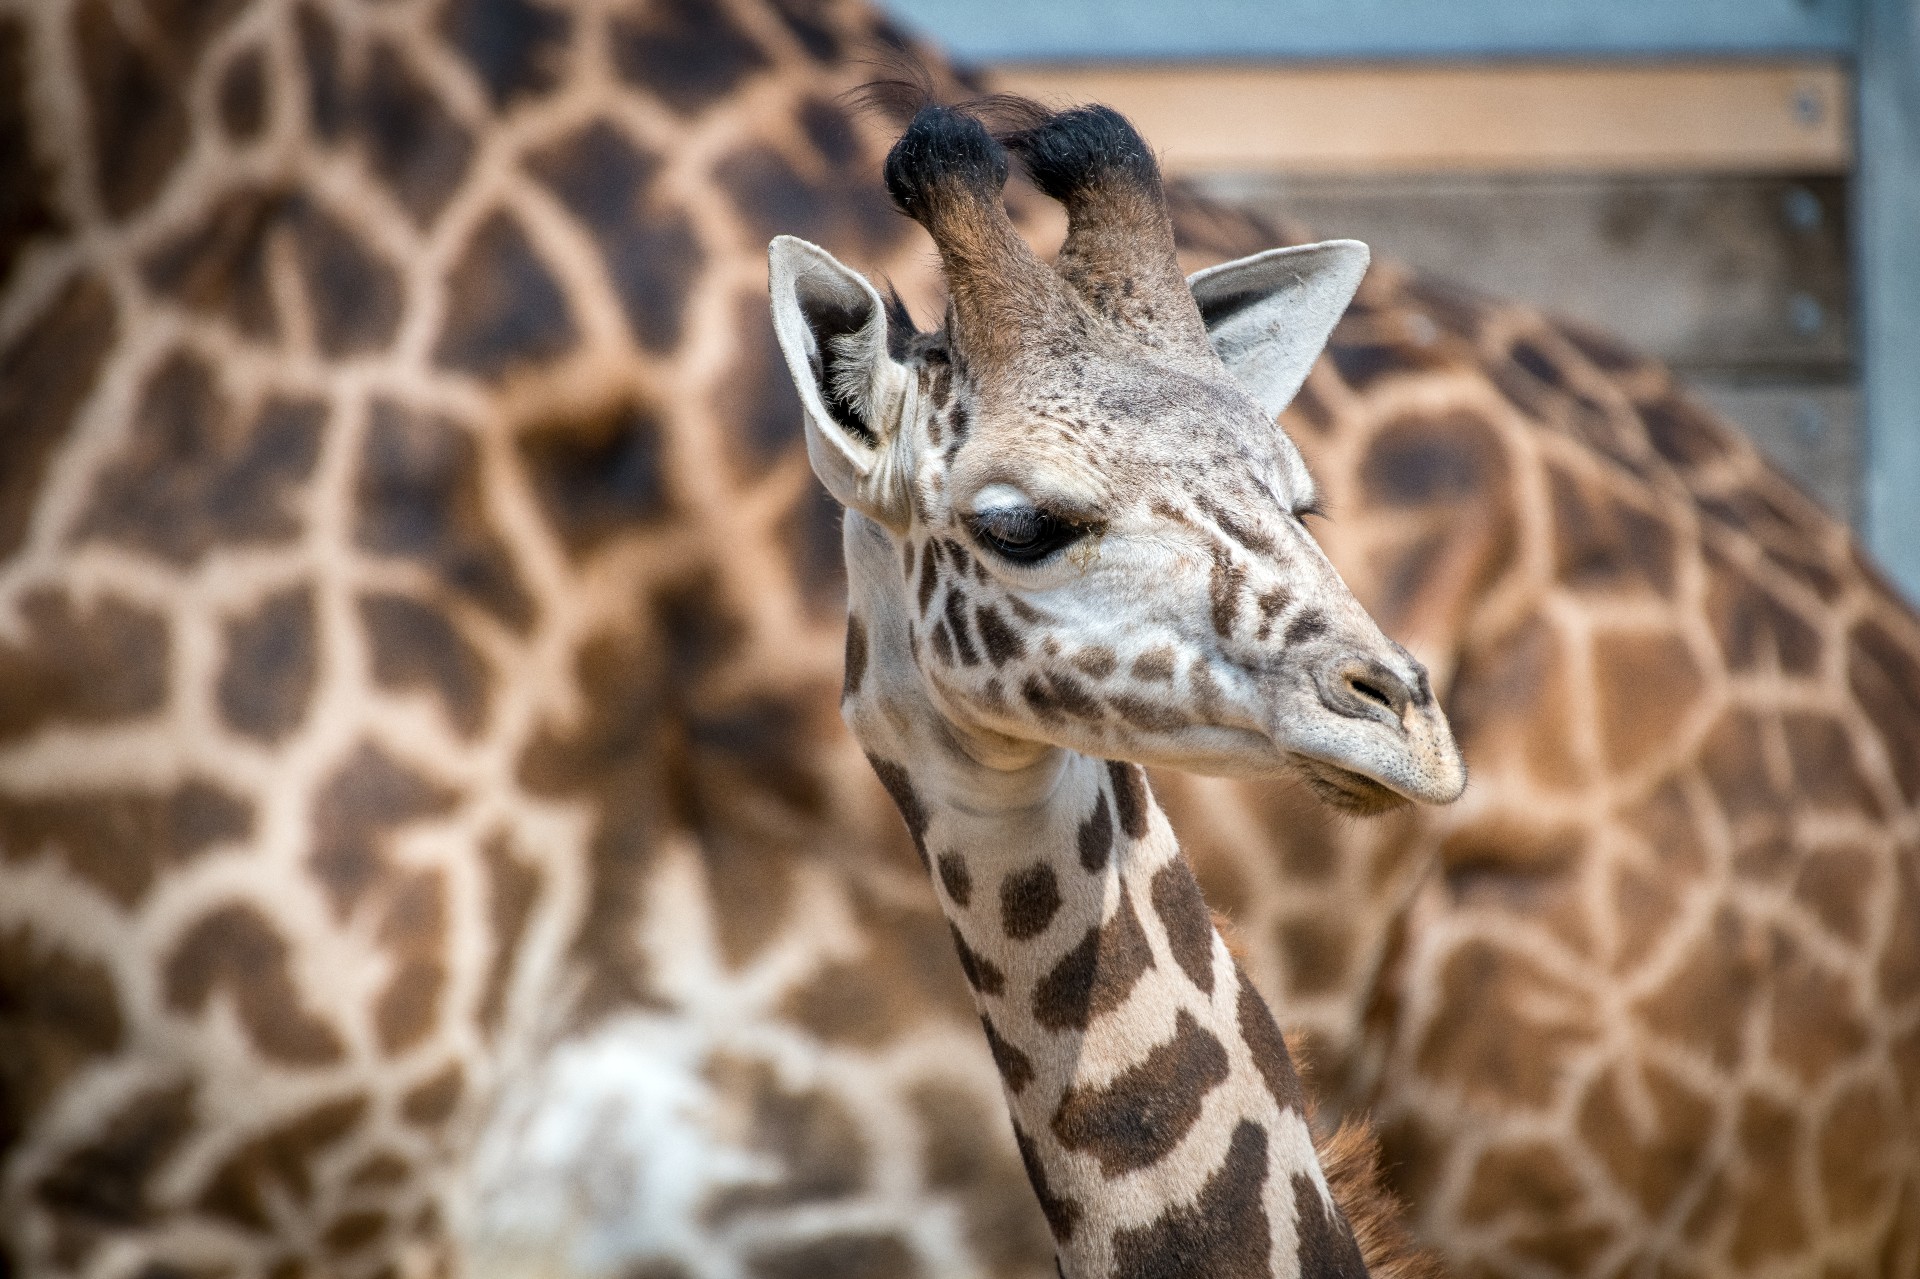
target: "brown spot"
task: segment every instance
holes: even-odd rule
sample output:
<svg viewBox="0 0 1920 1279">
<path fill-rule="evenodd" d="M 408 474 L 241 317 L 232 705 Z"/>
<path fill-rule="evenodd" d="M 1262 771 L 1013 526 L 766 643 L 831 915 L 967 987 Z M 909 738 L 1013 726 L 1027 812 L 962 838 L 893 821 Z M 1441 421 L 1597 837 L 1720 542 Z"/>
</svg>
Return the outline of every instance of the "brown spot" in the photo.
<svg viewBox="0 0 1920 1279">
<path fill-rule="evenodd" d="M 317 401 L 269 398 L 245 428 L 236 427 L 231 405 L 218 388 L 213 370 L 199 358 L 177 353 L 162 364 L 144 386 L 128 441 L 102 472 L 77 533 L 137 547 L 176 564 L 190 564 L 212 551 L 240 544 L 281 544 L 299 535 L 302 526 L 295 503 L 317 460 L 326 411 Z"/>
<path fill-rule="evenodd" d="M 927 615 L 938 580 L 935 543 L 933 539 L 929 538 L 921 544 L 916 595 L 919 614 L 923 617 Z"/>
<path fill-rule="evenodd" d="M 1858 705 L 1879 732 L 1901 795 L 1910 804 L 1920 801 L 1920 655 L 1911 636 L 1899 637 L 1876 620 L 1858 622 L 1849 636 L 1848 684 Z"/>
<path fill-rule="evenodd" d="M 1481 1224 L 1523 1214 L 1526 1219 L 1544 1222 L 1569 1222 L 1575 1219 L 1585 1199 L 1578 1181 L 1567 1167 L 1560 1153 L 1550 1145 L 1534 1142 L 1491 1146 L 1480 1158 L 1474 1168 L 1459 1210 L 1467 1223 Z"/>
<path fill-rule="evenodd" d="M 901 815 L 923 866 L 930 866 L 925 844 L 925 836 L 930 820 L 929 815 L 919 800 L 904 769 L 893 763 L 868 755 L 869 763 Z"/>
<path fill-rule="evenodd" d="M 1327 634 L 1330 627 L 1325 615 L 1311 608 L 1303 608 L 1287 625 L 1281 639 L 1282 647 L 1292 647 Z"/>
<path fill-rule="evenodd" d="M 1151 882 L 1150 897 L 1153 909 L 1165 930 L 1173 957 L 1195 986 L 1204 993 L 1211 993 L 1214 985 L 1213 964 L 1213 945 L 1214 931 L 1210 915 L 1200 889 L 1185 858 L 1177 855 L 1156 873 Z"/>
<path fill-rule="evenodd" d="M 972 888 L 972 877 L 964 859 L 959 853 L 942 853 L 937 860 L 940 881 L 948 897 L 958 907 L 964 909 L 970 903 Z"/>
<path fill-rule="evenodd" d="M 1138 766 L 1120 761 L 1109 761 L 1107 765 L 1114 795 L 1114 805 L 1121 829 L 1129 838 L 1137 840 L 1145 837 L 1148 831 L 1151 802 L 1144 773 Z"/>
<path fill-rule="evenodd" d="M 405 1158 L 388 1151 L 377 1151 L 360 1162 L 347 1176 L 347 1185 L 352 1188 L 389 1188 L 405 1182 L 412 1174 L 412 1166 Z"/>
<path fill-rule="evenodd" d="M 1665 598 L 1673 591 L 1678 547 L 1672 530 L 1663 520 L 1612 496 L 1586 491 L 1576 478 L 1559 468 L 1549 467 L 1548 479 L 1555 526 L 1556 570 L 1561 581 L 1574 591 L 1647 589 Z"/>
<path fill-rule="evenodd" d="M 981 1022 L 993 1060 L 1009 1092 L 1016 1095 L 1021 1093 L 1034 1076 L 1033 1064 L 1023 1051 L 1000 1035 L 989 1017 L 982 1013 Z"/>
<path fill-rule="evenodd" d="M 1055 1193 L 1032 1141 L 1016 1122 L 1014 1128 L 1017 1147 L 1024 1167 L 1050 1231 L 1056 1241 L 1063 1243 L 1071 1239 L 1082 1215 L 1081 1205 L 1072 1198 Z"/>
<path fill-rule="evenodd" d="M 1040 1025 L 1053 1030 L 1085 1030 L 1094 1018 L 1121 1005 L 1143 973 L 1154 966 L 1152 953 L 1124 883 L 1114 916 L 1103 925 L 1089 928 L 1081 942 L 1063 956 L 1037 985 L 1033 997 L 1033 1016 Z"/>
<path fill-rule="evenodd" d="M 443 873 L 437 870 L 422 870 L 406 876 L 396 884 L 379 930 L 379 940 L 395 971 L 373 1005 L 373 1021 L 382 1049 L 394 1056 L 418 1044 L 433 1032 L 439 1020 L 440 1000 L 448 979 L 446 954 L 447 910 Z"/>
<path fill-rule="evenodd" d="M 1262 1202 L 1268 1171 L 1268 1139 L 1264 1128 L 1245 1119 L 1236 1126 L 1225 1159 L 1209 1177 L 1193 1204 L 1170 1207 L 1149 1225 L 1119 1230 L 1113 1236 L 1113 1279 L 1175 1279 L 1203 1275 L 1213 1279 L 1265 1279 L 1269 1275 L 1270 1225 Z M 1362 1276 L 1363 1270 L 1350 1271 L 1306 1271 L 1302 1273 Z"/>
<path fill-rule="evenodd" d="M 1135 659 L 1130 668 L 1131 675 L 1137 680 L 1150 683 L 1171 683 L 1175 669 L 1175 654 L 1171 647 L 1160 646 L 1143 653 Z"/>
<path fill-rule="evenodd" d="M 1856 1085 L 1843 1092 L 1827 1111 L 1818 1138 L 1819 1179 L 1829 1220 L 1840 1227 L 1864 1222 L 1881 1209 L 1897 1177 L 1896 1137 L 1902 1126 L 1886 1096 L 1870 1086 Z"/>
<path fill-rule="evenodd" d="M 935 624 L 931 634 L 932 648 L 937 659 L 942 666 L 951 667 L 954 663 L 954 650 L 946 622 L 943 618 Z"/>
<path fill-rule="evenodd" d="M 358 1210 L 345 1213 L 333 1220 L 321 1234 L 322 1246 L 330 1253 L 338 1255 L 357 1251 L 377 1241 L 387 1230 L 389 1223 L 386 1213 L 376 1210 Z"/>
<path fill-rule="evenodd" d="M 37 1119 L 73 1078 L 94 1060 L 114 1053 L 123 1045 L 124 1025 L 112 974 L 103 964 L 78 956 L 26 928 L 0 927 L 0 1145 L 12 1149 L 33 1136 Z"/>
<path fill-rule="evenodd" d="M 1273 1099 L 1283 1111 L 1290 1110 L 1305 1114 L 1305 1094 L 1288 1047 L 1268 1005 L 1253 985 L 1242 967 L 1236 960 L 1235 971 L 1237 983 L 1236 1012 L 1239 1031 Z"/>
<path fill-rule="evenodd" d="M 308 110 L 316 132 L 328 142 L 357 141 L 376 175 L 387 182 L 397 200 L 423 228 L 433 220 L 466 175 L 474 141 L 394 45 L 378 40 L 369 51 L 351 59 L 342 56 L 337 32 L 315 7 L 304 5 L 295 13 L 308 86 Z"/>
<path fill-rule="evenodd" d="M 196 1126 L 198 1117 L 191 1083 L 155 1088 L 136 1095 L 100 1126 L 98 1137 L 65 1155 L 35 1186 L 36 1197 L 46 1206 L 108 1226 L 131 1227 L 153 1220 L 159 1205 L 151 1184 Z"/>
<path fill-rule="evenodd" d="M 1591 1085 L 1578 1111 L 1579 1135 L 1620 1187 L 1635 1198 L 1650 1218 L 1658 1219 L 1676 1202 L 1710 1156 L 1717 1114 L 1713 1099 L 1697 1094 L 1667 1072 L 1643 1060 L 1637 1072 L 1629 1076 L 1621 1066 L 1611 1067 Z M 1626 1102 L 1632 1086 L 1653 1106 L 1644 1118 Z"/>
<path fill-rule="evenodd" d="M 1700 767 L 1719 801 L 1723 816 L 1732 825 L 1756 815 L 1773 811 L 1783 805 L 1783 795 L 1770 775 L 1762 748 L 1764 725 L 1758 717 L 1746 711 L 1728 710 L 1716 724 L 1699 747 Z"/>
<path fill-rule="evenodd" d="M 151 250 L 142 262 L 145 281 L 153 291 L 206 316 L 223 319 L 238 333 L 253 341 L 277 341 L 281 335 L 281 324 L 270 281 L 269 244 L 299 213 L 288 206 L 299 198 L 279 188 L 242 187 L 212 202 L 204 215 Z"/>
<path fill-rule="evenodd" d="M 308 863 L 343 921 L 369 890 L 392 879 L 395 872 L 383 848 L 395 830 L 422 819 L 446 813 L 456 804 L 456 794 L 420 776 L 371 743 L 362 743 L 320 788 L 313 809 L 314 839 Z"/>
<path fill-rule="evenodd" d="M 842 700 L 849 698 L 858 693 L 863 682 L 868 660 L 867 638 L 864 623 L 856 616 L 849 617 L 844 653 L 844 669 L 842 689 Z"/>
<path fill-rule="evenodd" d="M 1793 792 L 1796 803 L 1846 811 L 1876 818 L 1883 816 L 1881 806 L 1862 772 L 1854 750 L 1852 737 L 1843 723 L 1823 715 L 1790 713 L 1782 716 L 1781 725 L 1793 771 Z"/>
<path fill-rule="evenodd" d="M 9 557 L 22 544 L 39 497 L 46 470 L 92 387 L 100 365 L 116 337 L 116 315 L 110 294 L 90 275 L 71 282 L 32 324 L 0 350 L 0 438 L 8 442 L 0 451 L 0 561 Z M 4 218 L 13 183 L 0 183 L 0 218 Z M 6 278 L 4 258 L 0 258 L 0 281 Z M 4 65 L 0 65 L 0 84 L 5 84 Z M 0 57 L 8 44 L 0 39 Z"/>
<path fill-rule="evenodd" d="M 247 839 L 253 828 L 253 806 L 208 782 L 192 778 L 167 792 L 117 791 L 71 793 L 55 798 L 10 798 L 0 806 L 0 861 L 29 861 L 51 854 L 72 872 L 124 907 L 137 905 L 160 875 L 192 861 L 216 845 Z"/>
<path fill-rule="evenodd" d="M 1802 1208 L 1797 1176 L 1803 1162 L 1800 1125 L 1794 1112 L 1750 1093 L 1742 1106 L 1738 1126 L 1740 1149 L 1737 1166 L 1745 1173 L 1735 1203 L 1735 1225 L 1727 1254 L 1735 1266 L 1756 1271 L 1769 1262 L 1793 1257 L 1807 1246 L 1807 1220 Z"/>
<path fill-rule="evenodd" d="M 237 1015 L 240 1024 L 259 1051 L 277 1061 L 306 1066 L 328 1065 L 341 1059 L 345 1049 L 329 1023 L 310 1012 L 292 973 L 290 948 L 271 920 L 251 905 L 231 901 L 208 911 L 183 933 L 164 965 L 164 987 L 169 1008 L 179 1015 L 201 1016 L 215 995 L 223 995 Z"/>
<path fill-rule="evenodd" d="M 768 56 L 715 0 L 670 0 L 647 6 L 641 18 L 617 17 L 609 22 L 608 39 L 614 67 L 622 79 L 651 94 L 682 116 L 693 117 L 718 101 L 731 97 L 744 78 L 769 66 Z"/>
<path fill-rule="evenodd" d="M 1002 881 L 1000 895 L 1002 926 L 1007 936 L 1016 940 L 1025 940 L 1043 933 L 1058 911 L 1061 901 L 1056 874 L 1051 866 L 1045 863 L 1037 863 L 1007 876 Z"/>
<path fill-rule="evenodd" d="M 401 1114 L 410 1124 L 429 1129 L 437 1129 L 451 1117 L 463 1094 L 465 1080 L 462 1068 L 456 1061 L 404 1094 L 400 1104 Z"/>
<path fill-rule="evenodd" d="M 480 456 L 472 438 L 448 421 L 383 399 L 374 401 L 355 492 L 357 545 L 377 554 L 413 560 L 449 589 L 468 598 L 511 627 L 522 628 L 532 620 L 532 605 L 518 577 L 506 543 L 492 524 L 483 499 Z"/>
<path fill-rule="evenodd" d="M 981 643 L 991 664 L 997 668 L 1009 661 L 1025 656 L 1026 649 L 1017 632 L 1010 628 L 990 603 L 975 607 L 974 621 L 980 636 Z"/>
<path fill-rule="evenodd" d="M 150 203 L 188 147 L 189 130 L 182 90 L 186 78 L 172 61 L 183 52 L 169 47 L 175 34 L 161 29 L 141 33 L 146 39 L 135 40 L 122 28 L 117 11 L 104 0 L 85 0 L 74 8 L 73 33 L 91 129 L 91 154 L 96 160 L 94 175 L 102 203 L 111 217 L 121 220 Z"/>
<path fill-rule="evenodd" d="M 1238 617 L 1241 593 L 1246 581 L 1245 569 L 1233 560 L 1231 552 L 1222 544 L 1215 544 L 1209 580 L 1210 614 L 1212 626 L 1218 635 L 1231 639 Z"/>
<path fill-rule="evenodd" d="M 1815 626 L 1782 603 L 1742 569 L 1711 554 L 1706 608 L 1730 670 L 1747 671 L 1771 665 L 1794 675 L 1809 676 L 1819 673 L 1823 644 Z"/>
<path fill-rule="evenodd" d="M 477 1009 L 482 1024 L 490 1031 L 498 1031 L 509 993 L 508 986 L 518 952 L 543 887 L 542 872 L 515 855 L 508 835 L 496 831 L 481 843 L 480 850 L 485 869 L 491 952 L 486 978 Z"/>
<path fill-rule="evenodd" d="M 669 501 L 662 451 L 661 424 L 658 414 L 640 401 L 622 400 L 600 412 L 562 417 L 528 430 L 519 436 L 518 447 L 547 517 L 575 557 L 581 559 L 617 536 L 634 532 L 666 515 Z"/>
<path fill-rule="evenodd" d="M 1702 692 L 1702 671 L 1685 643 L 1678 635 L 1609 634 L 1602 631 L 1593 641 L 1594 682 L 1599 708 L 1602 747 L 1608 763 L 1616 770 L 1627 771 L 1670 749 L 1682 738 L 1679 731 Z"/>
<path fill-rule="evenodd" d="M 265 125 L 268 112 L 268 88 L 263 50 L 250 47 L 234 57 L 221 76 L 217 96 L 217 104 L 222 125 L 230 140 L 237 143 L 246 141 L 257 135 Z"/>
<path fill-rule="evenodd" d="M 1298 1257 L 1301 1275 L 1340 1277 L 1344 1279 L 1366 1279 L 1368 1272 L 1352 1230 L 1335 1205 L 1327 1201 L 1310 1177 L 1297 1171 L 1292 1177 Z"/>
<path fill-rule="evenodd" d="M 1076 842 L 1080 864 L 1088 873 L 1098 873 L 1105 869 L 1111 855 L 1113 840 L 1113 822 L 1105 791 L 1096 793 L 1095 807 L 1089 816 L 1077 827 Z"/>
<path fill-rule="evenodd" d="M 588 124 L 577 132 L 531 156 L 528 167 L 590 232 L 600 252 L 604 277 L 612 286 L 636 338 L 645 349 L 663 353 L 672 349 L 680 338 L 689 292 L 705 265 L 705 254 L 689 216 L 677 206 L 653 198 L 652 185 L 663 164 L 659 156 L 642 150 L 614 125 L 604 120 Z"/>
<path fill-rule="evenodd" d="M 743 1116 L 746 1126 L 743 1143 L 748 1149 L 772 1158 L 782 1173 L 769 1184 L 732 1187 L 716 1194 L 701 1214 L 709 1224 L 722 1225 L 758 1209 L 848 1200 L 867 1187 L 869 1158 L 856 1122 L 841 1099 L 825 1089 L 788 1089 L 770 1065 L 729 1056 L 717 1056 L 709 1061 L 704 1072 L 728 1113 Z"/>
<path fill-rule="evenodd" d="M 227 656 L 217 683 L 217 698 L 223 719 L 233 730 L 268 743 L 279 741 L 303 722 L 317 680 L 318 641 L 312 588 L 302 585 L 266 597 L 252 614 L 227 620 L 222 637 Z"/>
<path fill-rule="evenodd" d="M 433 354 L 437 363 L 495 382 L 524 366 L 542 364 L 572 348 L 578 336 L 564 294 L 513 216 L 498 210 L 482 220 L 447 276 L 446 320 Z"/>
<path fill-rule="evenodd" d="M 162 617 L 108 596 L 82 613 L 66 594 L 43 590 L 26 595 L 17 607 L 25 623 L 26 643 L 18 647 L 0 637 L 0 742 L 16 740 L 49 723 L 106 724 L 156 712 L 165 704 L 170 647 L 168 627 Z"/>
<path fill-rule="evenodd" d="M 1349 922 L 1335 915 L 1321 916 L 1308 915 L 1288 920 L 1279 926 L 1276 935 L 1286 959 L 1289 992 L 1303 996 L 1329 993 L 1339 990 L 1346 977 L 1349 958 L 1354 949 Z"/>
<path fill-rule="evenodd" d="M 367 1101 L 356 1096 L 325 1102 L 249 1141 L 229 1156 L 209 1180 L 197 1204 L 202 1211 L 254 1230 L 271 1230 L 277 1219 L 274 1211 L 285 1203 L 309 1207 L 315 1199 L 317 1162 L 358 1126 L 367 1111 Z"/>
<path fill-rule="evenodd" d="M 1178 1012 L 1173 1037 L 1151 1049 L 1145 1057 L 1098 1088 L 1069 1087 L 1049 1123 L 1052 1131 L 1066 1149 L 1088 1153 L 1099 1161 L 1103 1175 L 1113 1177 L 1151 1166 L 1170 1154 L 1199 1119 L 1206 1095 L 1228 1079 L 1228 1057 L 1220 1041 L 1183 1009 Z"/>
<path fill-rule="evenodd" d="M 1463 752 L 1486 770 L 1497 760 L 1549 787 L 1572 787 L 1584 783 L 1587 771 L 1571 747 L 1577 736 L 1570 721 L 1570 680 L 1565 643 L 1556 629 L 1542 617 L 1531 617 L 1491 642 L 1468 646 L 1457 669 L 1445 711 Z"/>
<path fill-rule="evenodd" d="M 952 934 L 957 956 L 964 976 L 971 987 L 980 994 L 995 996 L 1004 993 L 1005 983 L 1004 974 L 992 961 L 974 951 L 955 927 Z"/>
<path fill-rule="evenodd" d="M 1474 939 L 1463 943 L 1442 963 L 1440 1004 L 1448 1013 L 1429 1024 L 1417 1054 L 1421 1071 L 1497 1106 L 1540 1108 L 1549 1105 L 1567 1076 L 1569 1057 L 1585 1049 L 1596 1032 L 1588 1017 L 1589 1002 L 1579 989 L 1569 986 L 1518 952 L 1509 953 L 1490 940 Z"/>
<path fill-rule="evenodd" d="M 1725 906 L 1717 914 L 1707 935 L 1697 940 L 1694 951 L 1669 979 L 1666 987 L 1641 999 L 1639 1009 L 1650 1029 L 1708 1052 L 1720 1067 L 1731 1070 L 1741 1058 L 1745 1030 L 1754 999 L 1765 983 L 1766 947 L 1754 945 L 1753 926 Z"/>
<path fill-rule="evenodd" d="M 546 95 L 561 82 L 572 21 L 568 14 L 550 7 L 545 0 L 452 0 L 440 10 L 438 29 L 453 49 L 463 56 L 485 87 L 494 108 L 501 109 L 523 99 Z"/>
<path fill-rule="evenodd" d="M 944 616 L 963 666 L 971 667 L 979 664 L 980 658 L 968 630 L 965 596 L 956 582 L 948 587 L 944 603 Z M 951 554 L 965 554 L 953 547 Z"/>
<path fill-rule="evenodd" d="M 764 242 L 781 233 L 794 234 L 830 249 L 862 260 L 878 260 L 894 249 L 905 233 L 906 224 L 887 201 L 878 184 L 857 167 L 827 181 L 797 170 L 787 157 L 771 146 L 747 145 L 718 162 L 712 170 L 715 179 L 753 235 Z"/>
<path fill-rule="evenodd" d="M 1212 519 L 1218 527 L 1237 543 L 1259 555 L 1270 556 L 1278 553 L 1274 541 L 1257 527 L 1238 516 L 1203 493 L 1197 493 L 1194 497 L 1195 505 Z"/>
<path fill-rule="evenodd" d="M 398 594 L 371 594 L 359 599 L 360 618 L 366 631 L 374 680 L 385 689 L 424 689 L 437 696 L 449 720 L 462 735 L 472 738 L 484 724 L 489 702 L 489 668 L 478 651 L 461 635 L 452 618 L 440 609 Z"/>
<path fill-rule="evenodd" d="M 846 1279 L 912 1279 L 922 1273 L 916 1253 L 900 1238 L 890 1234 L 851 1232 L 828 1235 L 803 1242 L 761 1246 L 750 1254 L 747 1265 L 754 1279 L 812 1279 L 829 1275 Z"/>
<path fill-rule="evenodd" d="M 35 240 L 66 232 L 68 225 L 59 208 L 58 174 L 54 165 L 47 163 L 34 135 L 33 115 L 29 102 L 29 44 L 27 23 L 16 17 L 0 23 L 0 171 L 9 178 L 0 188 L 0 288 L 11 280 L 13 266 L 27 246 Z M 4 553 L 4 539 L 0 537 L 0 553 Z"/>
<path fill-rule="evenodd" d="M 336 357 L 384 349 L 397 331 L 405 292 L 399 273 L 348 226 L 303 191 L 282 187 L 240 188 L 213 205 L 205 218 L 160 244 L 142 262 L 146 281 L 154 290 L 206 316 L 222 319 L 249 341 L 276 341 L 282 324 L 270 285 L 272 244 L 283 240 L 291 249 L 321 352 Z"/>
<path fill-rule="evenodd" d="M 1768 971 L 1772 1010 L 1770 1029 L 1773 1057 L 1811 1089 L 1836 1076 L 1841 1066 L 1860 1055 L 1870 1043 L 1869 1018 L 1863 1017 L 1853 983 L 1825 968 L 1783 933 L 1774 936 Z"/>
<path fill-rule="evenodd" d="M 1056 720 L 1061 713 L 1080 719 L 1098 721 L 1102 716 L 1101 704 L 1080 682 L 1060 672 L 1031 673 L 1023 680 L 1021 690 L 1023 699 L 1044 720 Z"/>
<path fill-rule="evenodd" d="M 1074 666 L 1095 680 L 1104 680 L 1113 674 L 1117 667 L 1117 657 L 1112 649 L 1102 646 L 1091 646 L 1077 650 L 1070 660 Z"/>
<path fill-rule="evenodd" d="M 1495 431 L 1478 416 L 1460 411 L 1436 416 L 1429 414 L 1389 421 L 1373 437 L 1359 471 L 1359 481 L 1369 503 L 1394 509 L 1457 505 L 1484 498 L 1502 486 L 1505 480 L 1505 456 Z"/>
<path fill-rule="evenodd" d="M 1811 851 L 1803 861 L 1793 887 L 1794 900 L 1805 904 L 1826 929 L 1853 947 L 1865 944 L 1876 886 L 1878 859 L 1864 850 L 1850 847 L 1838 847 Z"/>
</svg>

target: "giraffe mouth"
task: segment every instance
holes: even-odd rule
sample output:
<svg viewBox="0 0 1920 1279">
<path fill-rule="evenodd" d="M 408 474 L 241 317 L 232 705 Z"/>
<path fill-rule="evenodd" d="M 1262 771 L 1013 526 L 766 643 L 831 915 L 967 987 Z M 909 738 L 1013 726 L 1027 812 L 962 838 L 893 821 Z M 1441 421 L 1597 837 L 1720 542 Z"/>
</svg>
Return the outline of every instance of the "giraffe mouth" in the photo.
<svg viewBox="0 0 1920 1279">
<path fill-rule="evenodd" d="M 1319 760 L 1297 757 L 1301 774 L 1309 787 L 1319 799 L 1341 810 L 1358 815 L 1377 814 L 1409 804 L 1409 799 L 1383 784 L 1354 771 Z"/>
</svg>

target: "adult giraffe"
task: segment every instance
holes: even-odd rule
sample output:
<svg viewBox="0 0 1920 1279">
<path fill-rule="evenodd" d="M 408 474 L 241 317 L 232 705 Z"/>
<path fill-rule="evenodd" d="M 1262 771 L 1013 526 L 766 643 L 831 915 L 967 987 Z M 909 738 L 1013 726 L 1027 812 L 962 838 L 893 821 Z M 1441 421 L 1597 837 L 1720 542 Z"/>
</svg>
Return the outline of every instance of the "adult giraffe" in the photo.
<svg viewBox="0 0 1920 1279">
<path fill-rule="evenodd" d="M 895 817 L 832 713 L 841 667 L 837 528 L 799 453 L 798 412 L 764 323 L 763 246 L 791 230 L 924 297 L 925 256 L 874 182 L 885 136 L 835 107 L 872 18 L 856 5 L 251 2 L 15 2 L 0 20 L 0 439 L 0 1236 L 16 1273 L 366 1273 L 522 1266 L 705 1275 L 1043 1273 L 1052 1246 L 1030 1202 L 945 929 Z M 1835 527 L 1676 392 L 1663 370 L 1536 316 L 1377 268 L 1290 420 L 1338 518 L 1321 535 L 1364 604 L 1430 665 L 1477 778 L 1452 812 L 1340 827 L 1288 790 L 1166 780 L 1158 786 L 1214 900 L 1239 916 L 1255 972 L 1309 1031 L 1322 1083 L 1381 1119 L 1427 1235 L 1491 1273 L 1911 1271 L 1914 1265 L 1920 634 Z M 1189 266 L 1269 246 L 1259 227 L 1177 203 Z"/>
</svg>

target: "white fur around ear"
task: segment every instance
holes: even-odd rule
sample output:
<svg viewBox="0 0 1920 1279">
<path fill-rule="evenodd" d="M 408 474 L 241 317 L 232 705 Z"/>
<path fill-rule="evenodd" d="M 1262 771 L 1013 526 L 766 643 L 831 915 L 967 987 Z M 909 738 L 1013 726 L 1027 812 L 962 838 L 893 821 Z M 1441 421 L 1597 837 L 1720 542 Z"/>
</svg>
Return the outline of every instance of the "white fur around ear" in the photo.
<svg viewBox="0 0 1920 1279">
<path fill-rule="evenodd" d="M 812 467 L 836 500 L 898 531 L 906 528 L 908 509 L 900 420 L 911 381 L 906 369 L 888 356 L 886 309 L 878 293 L 866 279 L 817 246 L 793 236 L 779 236 L 769 247 L 769 284 L 774 331 L 804 408 L 807 446 Z"/>
<path fill-rule="evenodd" d="M 1371 259 L 1367 245 L 1350 239 L 1276 249 L 1199 271 L 1187 279 L 1214 348 L 1230 372 L 1272 414 L 1277 415 L 1292 400 L 1357 289 Z"/>
</svg>

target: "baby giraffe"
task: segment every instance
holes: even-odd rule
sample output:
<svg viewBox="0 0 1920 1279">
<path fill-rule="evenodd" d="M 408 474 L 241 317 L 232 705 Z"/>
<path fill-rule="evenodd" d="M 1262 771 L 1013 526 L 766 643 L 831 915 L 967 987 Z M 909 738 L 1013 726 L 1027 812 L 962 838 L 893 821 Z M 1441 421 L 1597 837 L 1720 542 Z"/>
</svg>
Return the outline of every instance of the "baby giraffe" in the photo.
<svg viewBox="0 0 1920 1279">
<path fill-rule="evenodd" d="M 1303 1093 L 1272 1015 L 1225 947 L 1139 765 L 1302 777 L 1329 801 L 1355 811 L 1457 798 L 1465 771 L 1423 669 L 1361 610 L 1301 522 L 1315 507 L 1313 480 L 1273 418 L 1299 386 L 1366 269 L 1366 247 L 1346 240 L 1274 251 L 1181 279 L 1156 162 L 1133 128 L 1107 108 L 1025 112 L 1022 128 L 997 140 L 964 111 L 926 106 L 889 154 L 884 177 L 896 206 L 931 233 L 952 297 L 944 332 L 922 335 L 864 279 L 812 244 L 782 236 L 770 249 L 773 323 L 804 403 L 811 463 L 845 511 L 850 610 L 843 709 L 932 874 L 1006 1091 L 1021 1152 L 1069 1279 L 1364 1275 L 1367 1266 L 1312 1143 Z M 1069 233 L 1054 267 L 1033 256 L 1001 204 L 1010 150 L 1069 215 Z"/>
</svg>

